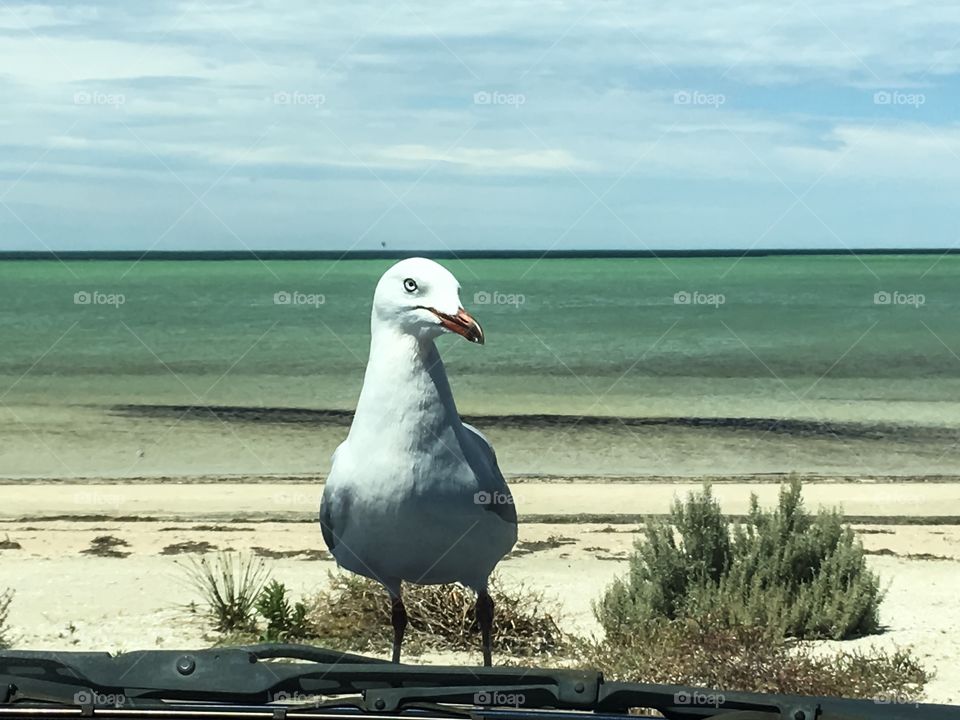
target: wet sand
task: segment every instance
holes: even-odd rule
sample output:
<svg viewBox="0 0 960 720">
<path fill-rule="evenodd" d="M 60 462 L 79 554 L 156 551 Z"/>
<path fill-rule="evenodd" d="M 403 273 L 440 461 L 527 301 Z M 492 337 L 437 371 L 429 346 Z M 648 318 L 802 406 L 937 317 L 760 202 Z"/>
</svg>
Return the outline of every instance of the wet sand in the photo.
<svg viewBox="0 0 960 720">
<path fill-rule="evenodd" d="M 838 408 L 819 408 L 816 417 L 781 415 L 737 415 L 731 407 L 726 414 L 706 416 L 612 417 L 568 415 L 485 415 L 468 418 L 492 440 L 504 471 L 513 475 L 572 476 L 690 477 L 793 472 L 856 477 L 878 475 L 905 476 L 956 475 L 960 436 L 952 404 L 925 403 L 922 413 L 913 408 L 897 408 L 888 402 L 872 416 L 868 413 L 851 419 Z M 350 413 L 331 410 L 170 406 L 62 406 L 9 404 L 0 405 L 0 476 L 31 478 L 110 478 L 231 475 L 325 475 L 333 450 L 346 436 Z M 890 415 L 899 409 L 913 422 L 897 421 Z"/>
</svg>

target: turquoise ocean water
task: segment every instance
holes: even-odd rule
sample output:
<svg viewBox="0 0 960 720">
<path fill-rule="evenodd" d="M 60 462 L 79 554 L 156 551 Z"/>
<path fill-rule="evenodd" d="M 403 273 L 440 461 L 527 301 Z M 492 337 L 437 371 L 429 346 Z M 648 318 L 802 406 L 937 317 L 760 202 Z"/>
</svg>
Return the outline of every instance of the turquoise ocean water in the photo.
<svg viewBox="0 0 960 720">
<path fill-rule="evenodd" d="M 484 326 L 488 343 L 481 348 L 452 337 L 442 339 L 442 349 L 462 411 L 483 414 L 528 413 L 646 415 L 752 414 L 751 407 L 779 400 L 803 410 L 805 403 L 900 403 L 907 421 L 915 402 L 933 408 L 960 392 L 960 256 L 793 256 L 732 258 L 482 259 L 442 261 L 461 280 L 463 303 Z M 0 261 L 0 402 L 13 405 L 206 404 L 269 407 L 351 408 L 359 388 L 369 340 L 368 321 L 373 286 L 391 260 L 229 261 L 28 261 Z"/>
</svg>

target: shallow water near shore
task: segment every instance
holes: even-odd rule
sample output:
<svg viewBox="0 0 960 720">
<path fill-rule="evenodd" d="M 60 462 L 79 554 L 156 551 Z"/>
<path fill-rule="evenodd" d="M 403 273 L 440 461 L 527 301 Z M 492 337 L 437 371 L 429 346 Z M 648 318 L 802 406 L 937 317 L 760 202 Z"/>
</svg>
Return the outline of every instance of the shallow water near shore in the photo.
<svg viewBox="0 0 960 720">
<path fill-rule="evenodd" d="M 481 349 L 447 337 L 441 347 L 464 411 L 488 414 L 511 413 L 662 415 L 676 396 L 686 401 L 682 415 L 718 415 L 717 397 L 760 403 L 771 397 L 770 381 L 780 386 L 782 396 L 812 401 L 936 402 L 951 398 L 940 383 L 960 387 L 960 329 L 954 321 L 960 308 L 960 256 L 924 256 L 589 259 L 482 259 L 446 262 L 462 282 L 462 301 L 483 323 L 489 343 Z M 0 375 L 16 379 L 26 373 L 4 399 L 54 403 L 172 403 L 196 393 L 208 404 L 329 408 L 350 407 L 361 382 L 369 337 L 368 320 L 373 287 L 389 261 L 91 261 L 0 261 Z M 697 397 L 704 412 L 690 412 Z"/>
<path fill-rule="evenodd" d="M 960 438 L 960 300 L 960 256 L 816 256 L 590 259 L 476 259 L 445 262 L 461 281 L 463 302 L 483 323 L 488 343 L 481 348 L 451 337 L 439 340 L 459 407 L 495 439 L 507 472 L 523 474 L 680 474 L 799 471 L 925 474 L 952 473 L 955 445 Z M 345 429 L 361 384 L 369 340 L 368 319 L 373 286 L 390 261 L 50 261 L 0 261 L 0 423 L 7 441 L 0 450 L 0 476 L 76 476 L 157 473 L 320 472 Z"/>
</svg>

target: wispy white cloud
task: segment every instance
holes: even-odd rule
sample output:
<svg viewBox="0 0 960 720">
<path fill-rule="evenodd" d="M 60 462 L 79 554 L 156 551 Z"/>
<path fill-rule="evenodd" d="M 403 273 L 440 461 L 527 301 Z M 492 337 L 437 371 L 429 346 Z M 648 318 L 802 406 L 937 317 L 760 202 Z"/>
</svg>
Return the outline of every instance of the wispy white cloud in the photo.
<svg viewBox="0 0 960 720">
<path fill-rule="evenodd" d="M 591 166 L 580 161 L 564 150 L 551 150 L 533 151 L 525 149 L 504 149 L 461 147 L 448 151 L 441 147 L 433 147 L 421 145 L 398 145 L 375 151 L 373 157 L 391 161 L 398 161 L 415 167 L 439 163 L 458 165 L 477 170 L 530 170 L 553 171 L 568 169 L 587 170 Z"/>
<path fill-rule="evenodd" d="M 830 147 L 788 147 L 778 150 L 787 164 L 814 172 L 823 172 L 833 166 L 835 175 L 855 179 L 911 181 L 926 186 L 945 182 L 960 183 L 960 125 L 934 128 L 922 123 L 909 123 L 893 127 L 883 127 L 859 125 L 839 125 L 830 132 L 830 138 L 836 142 Z"/>
<path fill-rule="evenodd" d="M 159 233 L 182 214 L 184 197 L 157 198 L 157 187 L 214 188 L 208 197 L 225 216 L 244 216 L 237 232 L 265 232 L 250 213 L 249 187 L 257 186 L 256 203 L 284 215 L 296 235 L 314 239 L 303 198 L 330 200 L 323 242 L 343 246 L 382 240 L 347 213 L 378 214 L 394 201 L 384 183 L 400 192 L 421 177 L 409 199 L 420 219 L 408 226 L 395 214 L 379 229 L 427 246 L 439 242 L 422 224 L 451 229 L 464 217 L 467 230 L 440 237 L 445 243 L 478 244 L 491 230 L 506 243 L 552 244 L 621 237 L 619 241 L 708 242 L 721 226 L 749 236 L 756 204 L 788 206 L 791 188 L 830 184 L 831 196 L 810 197 L 850 243 L 875 241 L 885 230 L 834 204 L 846 189 L 861 194 L 864 183 L 885 184 L 875 195 L 880 217 L 887 192 L 948 217 L 957 214 L 953 203 L 930 204 L 957 175 L 960 137 L 952 107 L 960 68 L 960 7 L 910 0 L 882 6 L 862 0 L 838 5 L 827 0 L 719 5 L 700 0 L 641 7 L 629 2 L 551 4 L 497 1 L 469 5 L 359 2 L 336 7 L 306 2 L 131 4 L 110 1 L 46 4 L 7 1 L 0 5 L 0 146 L 0 195 L 41 235 L 81 226 L 89 239 L 124 231 L 110 242 L 150 245 L 127 234 L 148 207 L 155 208 L 144 234 Z M 0 206 L 0 248 L 37 242 Z M 186 244 L 210 228 L 188 217 L 164 241 Z M 876 102 L 875 91 L 923 95 L 924 102 Z M 930 241 L 945 244 L 944 222 L 933 221 Z M 771 243 L 796 240 L 779 229 L 768 236 Z M 593 206 L 574 231 L 564 226 Z M 92 203 L 104 203 L 97 213 L 76 213 Z M 594 198 L 614 186 L 601 205 Z"/>
</svg>

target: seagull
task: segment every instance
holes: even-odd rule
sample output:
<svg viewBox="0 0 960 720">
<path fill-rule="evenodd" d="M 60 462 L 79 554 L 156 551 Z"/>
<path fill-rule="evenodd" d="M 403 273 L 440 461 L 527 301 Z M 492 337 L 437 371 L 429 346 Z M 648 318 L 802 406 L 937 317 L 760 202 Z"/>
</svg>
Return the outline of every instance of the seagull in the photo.
<svg viewBox="0 0 960 720">
<path fill-rule="evenodd" d="M 517 513 L 490 441 L 475 428 L 460 419 L 435 340 L 445 333 L 455 333 L 476 344 L 484 344 L 483 330 L 461 305 L 458 280 L 440 264 L 424 258 L 410 258 L 393 265 L 380 279 L 375 290 L 371 318 L 371 345 L 364 381 L 348 436 L 333 454 L 332 467 L 324 488 L 319 517 L 324 541 L 340 567 L 383 584 L 390 597 L 394 636 L 392 660 L 398 664 L 407 618 L 402 596 L 402 582 L 425 585 L 457 582 L 477 592 L 475 612 L 482 637 L 484 666 L 490 666 L 494 603 L 488 591 L 489 576 L 499 561 L 513 548 L 517 538 Z"/>
</svg>

